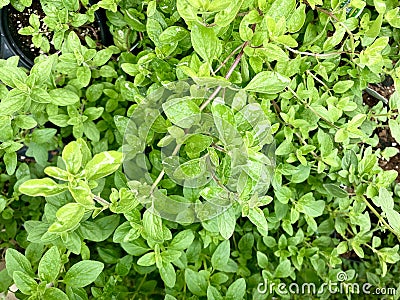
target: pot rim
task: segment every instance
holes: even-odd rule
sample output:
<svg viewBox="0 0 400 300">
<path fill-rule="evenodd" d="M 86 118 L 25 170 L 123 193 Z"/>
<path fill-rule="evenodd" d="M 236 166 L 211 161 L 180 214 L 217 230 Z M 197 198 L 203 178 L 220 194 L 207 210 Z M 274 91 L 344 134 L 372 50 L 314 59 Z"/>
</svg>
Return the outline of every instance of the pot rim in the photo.
<svg viewBox="0 0 400 300">
<path fill-rule="evenodd" d="M 9 5 L 0 9 L 0 34 L 9 50 L 13 54 L 19 56 L 21 64 L 25 67 L 30 68 L 34 65 L 34 60 L 28 57 L 27 55 L 18 45 L 9 29 L 10 27 L 8 16 L 10 12 Z M 100 33 L 99 38 L 102 45 L 106 46 L 110 45 L 111 36 L 108 28 L 106 23 L 107 19 L 105 12 L 101 10 L 97 10 L 94 14 L 95 14 L 95 22 L 99 28 Z M 91 3 L 96 2 L 94 1 L 90 1 Z"/>
<path fill-rule="evenodd" d="M 21 49 L 18 45 L 9 29 L 10 25 L 8 21 L 8 16 L 10 12 L 9 8 L 7 7 L 3 7 L 0 11 L 0 33 L 2 36 L 4 40 L 3 42 L 5 43 L 9 50 L 11 52 L 16 55 L 20 57 L 20 62 L 26 67 L 30 68 L 34 64 L 32 59 L 29 58 Z"/>
</svg>

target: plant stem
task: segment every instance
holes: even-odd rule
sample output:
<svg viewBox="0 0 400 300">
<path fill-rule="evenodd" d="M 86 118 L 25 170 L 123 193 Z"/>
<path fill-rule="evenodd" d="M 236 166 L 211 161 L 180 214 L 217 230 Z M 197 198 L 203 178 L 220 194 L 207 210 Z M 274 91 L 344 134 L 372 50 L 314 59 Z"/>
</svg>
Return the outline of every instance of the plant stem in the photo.
<svg viewBox="0 0 400 300">
<path fill-rule="evenodd" d="M 94 200 L 103 205 L 106 205 L 107 206 L 111 204 L 112 203 L 110 203 L 104 199 L 99 196 L 94 195 L 93 198 Z"/>
<path fill-rule="evenodd" d="M 329 87 L 321 80 L 309 70 L 305 71 L 311 76 L 318 82 L 324 86 L 328 91 L 329 89 Z"/>
<path fill-rule="evenodd" d="M 242 48 L 243 48 L 243 47 L 245 43 L 243 43 L 233 50 L 221 64 L 214 72 L 215 73 L 216 73 L 224 66 L 225 66 L 229 59 L 234 56 L 234 54 Z"/>
<path fill-rule="evenodd" d="M 400 238 L 399 236 L 394 230 L 386 221 L 381 215 L 370 203 L 366 198 L 366 197 L 363 196 L 362 198 L 365 203 L 368 207 L 376 216 L 381 223 L 391 232 L 400 240 Z"/>
<path fill-rule="evenodd" d="M 145 274 L 142 279 L 137 288 L 134 294 L 131 299 L 132 300 L 134 300 L 139 292 L 146 279 L 147 275 L 148 274 Z"/>
<path fill-rule="evenodd" d="M 309 56 L 318 57 L 322 58 L 323 57 L 330 57 L 335 55 L 339 55 L 347 52 L 343 51 L 339 52 L 325 53 L 317 53 L 307 52 L 299 51 L 288 46 L 284 46 L 286 49 L 296 54 L 304 55 Z"/>
</svg>

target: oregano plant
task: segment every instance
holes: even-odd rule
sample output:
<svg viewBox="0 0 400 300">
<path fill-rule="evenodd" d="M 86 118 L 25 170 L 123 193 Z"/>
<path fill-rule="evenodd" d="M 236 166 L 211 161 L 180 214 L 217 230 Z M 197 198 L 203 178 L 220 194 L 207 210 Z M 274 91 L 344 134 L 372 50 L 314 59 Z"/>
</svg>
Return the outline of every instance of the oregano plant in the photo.
<svg viewBox="0 0 400 300">
<path fill-rule="evenodd" d="M 368 298 L 378 294 L 384 299 L 399 299 L 400 192 L 398 167 L 400 155 L 399 92 L 400 84 L 399 57 L 400 25 L 399 2 L 394 0 L 306 0 L 231 1 L 221 0 L 106 0 L 24 1 L 0 1 L 2 13 L 12 8 L 22 13 L 40 2 L 41 10 L 28 16 L 16 33 L 31 40 L 36 56 L 32 69 L 21 67 L 19 56 L 0 59 L 0 244 L 2 251 L 0 266 L 0 296 L 12 295 L 20 299 L 208 299 L 215 300 L 333 298 Z M 302 284 L 309 288 L 305 293 Z"/>
</svg>

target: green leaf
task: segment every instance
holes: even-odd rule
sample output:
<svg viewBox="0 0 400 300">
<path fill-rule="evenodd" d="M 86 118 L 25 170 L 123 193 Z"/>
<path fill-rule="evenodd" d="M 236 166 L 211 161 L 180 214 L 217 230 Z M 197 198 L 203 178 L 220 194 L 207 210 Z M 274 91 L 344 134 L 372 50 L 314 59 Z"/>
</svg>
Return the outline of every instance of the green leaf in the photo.
<svg viewBox="0 0 400 300">
<path fill-rule="evenodd" d="M 1 0 L 0 3 L 0 7 L 3 7 L 9 4 L 10 4 L 10 0 Z"/>
<path fill-rule="evenodd" d="M 340 143 L 344 142 L 345 141 L 349 138 L 349 134 L 348 131 L 345 130 L 345 128 L 342 128 L 338 130 L 335 135 L 335 142 Z"/>
<path fill-rule="evenodd" d="M 77 142 L 73 141 L 64 147 L 62 154 L 62 157 L 65 163 L 68 172 L 72 174 L 77 174 L 80 169 L 82 165 L 82 154 L 80 150 L 80 146 Z"/>
<path fill-rule="evenodd" d="M 89 209 L 95 208 L 94 207 L 94 196 L 89 186 L 85 181 L 79 180 L 69 184 L 68 188 L 75 201 L 85 207 Z"/>
<path fill-rule="evenodd" d="M 31 129 L 37 126 L 37 122 L 36 121 L 32 116 L 20 115 L 18 116 L 16 116 L 14 120 L 16 125 L 21 128 L 24 129 Z"/>
<path fill-rule="evenodd" d="M 16 66 L 7 65 L 3 65 L 0 69 L 0 80 L 5 84 L 13 88 L 14 88 L 18 85 L 26 82 L 27 76 L 23 69 Z"/>
<path fill-rule="evenodd" d="M 239 278 L 230 285 L 227 291 L 225 299 L 228 300 L 239 300 L 244 299 L 246 291 L 246 283 L 244 278 Z"/>
<path fill-rule="evenodd" d="M 229 240 L 224 240 L 226 241 L 221 242 L 216 249 L 213 254 L 211 258 L 211 263 L 214 269 L 222 269 L 228 262 L 230 255 L 230 245 Z"/>
<path fill-rule="evenodd" d="M 69 173 L 68 172 L 57 167 L 53 167 L 52 166 L 44 168 L 44 171 L 46 175 L 53 177 L 60 180 L 67 181 L 68 181 L 69 175 Z"/>
<path fill-rule="evenodd" d="M 151 252 L 144 255 L 138 259 L 137 264 L 141 266 L 151 266 L 155 264 L 156 263 L 155 254 L 154 252 Z"/>
<path fill-rule="evenodd" d="M 77 287 L 84 287 L 95 281 L 100 274 L 103 270 L 104 264 L 98 261 L 89 260 L 85 260 L 79 262 L 75 264 L 68 270 L 63 279 L 64 283 L 70 286 Z"/>
<path fill-rule="evenodd" d="M 274 94 L 278 93 L 282 91 L 287 87 L 290 82 L 290 79 L 276 72 L 268 71 L 262 71 L 255 76 L 248 84 L 244 89 L 248 91 L 270 94 Z"/>
<path fill-rule="evenodd" d="M 81 223 L 79 229 L 84 239 L 96 242 L 100 242 L 105 240 L 109 238 L 115 231 L 119 224 L 120 217 L 117 215 L 110 215 L 97 219 L 93 222 L 87 221 Z"/>
<path fill-rule="evenodd" d="M 60 289 L 52 287 L 48 288 L 47 287 L 43 295 L 43 298 L 47 300 L 69 300 L 68 296 L 62 291 Z"/>
<path fill-rule="evenodd" d="M 268 236 L 268 224 L 264 214 L 262 210 L 258 207 L 255 207 L 250 209 L 247 217 L 248 217 L 251 222 L 255 225 L 262 236 Z"/>
<path fill-rule="evenodd" d="M 95 56 L 94 56 L 92 61 L 95 66 L 101 66 L 105 64 L 109 61 L 112 56 L 113 53 L 109 48 L 101 50 L 97 52 L 96 52 Z"/>
<path fill-rule="evenodd" d="M 24 273 L 30 276 L 34 276 L 34 274 L 30 263 L 28 259 L 22 254 L 14 249 L 9 248 L 6 252 L 5 258 L 6 262 L 6 268 L 10 277 L 13 277 L 14 272 L 19 271 Z"/>
<path fill-rule="evenodd" d="M 387 209 L 386 212 L 385 212 L 390 226 L 394 229 L 397 234 L 400 235 L 400 213 L 392 209 Z"/>
<path fill-rule="evenodd" d="M 350 80 L 346 80 L 344 81 L 340 81 L 336 83 L 335 84 L 333 87 L 333 91 L 336 93 L 344 93 L 350 89 L 354 85 L 354 81 Z"/>
<path fill-rule="evenodd" d="M 39 277 L 42 281 L 46 281 L 47 283 L 54 282 L 57 278 L 60 271 L 60 269 L 62 265 L 61 261 L 61 257 L 57 247 L 53 246 L 45 253 L 39 263 L 38 269 L 38 273 Z"/>
<path fill-rule="evenodd" d="M 164 111 L 170 121 L 174 124 L 180 127 L 185 128 L 189 128 L 200 121 L 201 116 L 199 107 L 192 100 L 183 98 L 176 98 L 165 102 L 162 106 Z"/>
<path fill-rule="evenodd" d="M 312 193 L 308 193 L 300 198 L 297 205 L 299 211 L 311 217 L 317 217 L 322 215 L 325 207 L 325 201 L 321 200 L 315 201 L 313 196 Z"/>
<path fill-rule="evenodd" d="M 62 0 L 62 1 L 64 5 L 68 10 L 75 11 L 79 9 L 79 1 L 77 0 Z"/>
<path fill-rule="evenodd" d="M 8 93 L 6 97 L 0 101 L 0 116 L 2 116 L 11 115 L 20 110 L 23 108 L 27 100 L 27 95 L 23 92 L 19 90 L 15 89 L 14 89 L 9 92 Z"/>
<path fill-rule="evenodd" d="M 333 195 L 334 197 L 343 198 L 347 197 L 348 193 L 338 186 L 334 184 L 328 183 L 323 185 L 324 187 L 330 195 Z"/>
<path fill-rule="evenodd" d="M 351 131 L 352 129 L 360 127 L 363 123 L 367 116 L 364 114 L 357 114 L 357 115 L 353 117 L 347 125 L 348 130 Z"/>
<path fill-rule="evenodd" d="M 166 286 L 172 288 L 175 286 L 176 280 L 176 275 L 175 270 L 173 266 L 170 262 L 166 263 L 163 263 L 160 269 L 159 268 L 160 274 L 160 275 Z"/>
<path fill-rule="evenodd" d="M 368 30 L 366 31 L 365 36 L 372 39 L 376 38 L 379 34 L 381 30 L 383 19 L 383 14 L 379 14 L 378 16 L 372 23 Z"/>
<path fill-rule="evenodd" d="M 340 27 L 334 31 L 334 34 L 326 39 L 323 45 L 323 50 L 326 51 L 330 50 L 333 48 L 341 42 L 346 32 L 346 30 L 344 27 Z"/>
<path fill-rule="evenodd" d="M 400 8 L 398 7 L 397 7 L 390 10 L 385 14 L 385 18 L 390 25 L 396 28 L 400 28 Z"/>
<path fill-rule="evenodd" d="M 263 269 L 268 268 L 268 257 L 265 253 L 258 251 L 257 252 L 257 262 L 259 266 Z"/>
<path fill-rule="evenodd" d="M 289 58 L 287 54 L 278 46 L 274 44 L 270 43 L 269 43 L 265 45 L 262 50 L 268 61 L 273 61 L 275 60 L 279 62 L 285 62 L 289 60 Z"/>
<path fill-rule="evenodd" d="M 311 170 L 310 166 L 299 165 L 296 169 L 298 169 L 292 174 L 291 181 L 294 183 L 299 183 L 303 182 L 308 179 L 308 178 L 310 175 L 310 170 Z"/>
<path fill-rule="evenodd" d="M 146 244 L 144 241 L 138 239 L 131 242 L 122 242 L 121 245 L 124 250 L 129 254 L 135 256 L 140 256 L 149 251 L 150 249 Z"/>
<path fill-rule="evenodd" d="M 376 9 L 379 14 L 384 14 L 386 10 L 386 6 L 385 1 L 379 0 L 374 0 L 373 2 Z"/>
<path fill-rule="evenodd" d="M 7 201 L 5 197 L 1 196 L 0 197 L 0 213 L 3 212 L 7 204 Z"/>
<path fill-rule="evenodd" d="M 214 58 L 219 56 L 222 48 L 220 42 L 217 37 L 213 28 L 211 27 L 205 27 L 197 24 L 193 26 L 191 33 L 191 39 L 194 50 L 206 61 L 211 63 Z"/>
<path fill-rule="evenodd" d="M 197 154 L 203 151 L 209 147 L 213 141 L 213 138 L 209 136 L 202 134 L 195 134 L 188 137 L 185 141 L 185 151 L 189 154 Z"/>
<path fill-rule="evenodd" d="M 207 277 L 206 277 L 204 272 L 196 272 L 190 269 L 186 269 L 185 272 L 185 280 L 189 290 L 195 295 L 200 296 L 206 296 L 207 288 L 208 284 L 207 281 Z"/>
<path fill-rule="evenodd" d="M 210 300 L 223 300 L 223 298 L 218 289 L 211 285 L 209 285 L 207 289 L 207 299 Z"/>
<path fill-rule="evenodd" d="M 100 132 L 97 128 L 94 122 L 90 121 L 86 121 L 83 125 L 83 131 L 87 138 L 94 142 L 98 142 L 100 139 Z"/>
<path fill-rule="evenodd" d="M 351 242 L 353 243 L 351 244 L 354 251 L 360 258 L 364 258 L 364 251 L 361 246 L 357 243 L 355 242 Z"/>
<path fill-rule="evenodd" d="M 286 259 L 279 263 L 274 273 L 274 277 L 279 278 L 284 278 L 289 277 L 292 272 L 291 269 L 291 264 L 289 260 L 287 259 Z"/>
<path fill-rule="evenodd" d="M 6 166 L 6 170 L 8 175 L 10 175 L 14 174 L 15 171 L 17 166 L 17 153 L 15 152 L 8 153 L 8 152 L 4 154 L 3 159 L 4 162 Z"/>
<path fill-rule="evenodd" d="M 161 33 L 160 38 L 160 42 L 165 43 L 170 43 L 177 42 L 182 40 L 188 36 L 188 31 L 182 27 L 178 26 L 171 26 L 169 27 Z"/>
<path fill-rule="evenodd" d="M 175 235 L 173 239 L 169 245 L 168 249 L 179 250 L 184 250 L 186 249 L 192 244 L 195 237 L 193 231 L 189 229 L 181 231 Z"/>
<path fill-rule="evenodd" d="M 236 217 L 234 211 L 232 207 L 230 207 L 221 214 L 218 215 L 217 218 L 218 229 L 222 237 L 227 240 L 230 239 L 234 232 L 236 224 Z"/>
<path fill-rule="evenodd" d="M 123 158 L 123 154 L 121 152 L 113 151 L 107 151 L 95 155 L 86 165 L 84 171 L 84 176 L 88 179 L 95 180 L 109 175 L 116 171 L 120 166 L 122 162 Z"/>
<path fill-rule="evenodd" d="M 227 106 L 221 103 L 214 101 L 211 108 L 215 126 L 216 126 L 219 134 L 219 138 L 224 145 L 229 147 L 234 146 L 240 145 L 242 143 L 242 139 L 238 132 L 236 124 L 234 115 L 231 109 Z"/>
<path fill-rule="evenodd" d="M 36 143 L 38 144 L 47 143 L 53 139 L 53 138 L 57 132 L 57 130 L 53 128 L 45 128 L 41 129 L 35 129 L 32 135 L 32 142 Z M 29 145 L 31 146 L 32 143 Z"/>
<path fill-rule="evenodd" d="M 50 116 L 49 117 L 49 121 L 56 125 L 60 127 L 66 127 L 68 124 L 68 120 L 70 119 L 68 115 L 62 114 L 58 114 L 60 115 Z"/>
<path fill-rule="evenodd" d="M 67 190 L 67 186 L 59 184 L 56 183 L 56 182 L 49 178 L 44 178 L 42 179 L 33 179 L 26 181 L 19 186 L 19 191 L 24 194 L 31 196 L 53 196 L 61 193 Z"/>
<path fill-rule="evenodd" d="M 122 63 L 121 66 L 122 70 L 129 75 L 133 76 L 137 76 L 135 75 L 139 74 L 139 68 L 136 64 L 128 63 Z"/>
<path fill-rule="evenodd" d="M 305 4 L 301 3 L 298 8 L 294 10 L 294 11 L 289 18 L 287 22 L 288 30 L 290 33 L 294 33 L 300 30 L 303 26 L 305 22 L 306 16 L 305 10 L 306 6 Z"/>
<path fill-rule="evenodd" d="M 205 157 L 200 157 L 202 158 L 193 159 L 184 163 L 180 165 L 176 169 L 173 174 L 173 177 L 177 179 L 193 179 L 197 178 L 203 174 L 206 170 L 206 161 Z"/>
<path fill-rule="evenodd" d="M 92 76 L 90 68 L 87 66 L 80 66 L 82 67 L 78 67 L 76 75 L 77 75 L 77 79 L 81 86 L 84 87 L 88 86 L 90 82 Z"/>
<path fill-rule="evenodd" d="M 389 119 L 389 124 L 390 132 L 393 137 L 396 141 L 396 142 L 400 143 L 400 125 L 397 120 L 391 119 Z"/>
<path fill-rule="evenodd" d="M 394 201 L 392 196 L 390 192 L 385 188 L 381 187 L 379 190 L 379 196 L 373 198 L 373 201 L 376 206 L 381 207 L 382 207 L 382 210 L 385 211 L 392 210 L 394 206 Z"/>
<path fill-rule="evenodd" d="M 182 252 L 177 250 L 169 249 L 161 252 L 161 257 L 163 262 L 175 262 L 182 256 Z"/>
<path fill-rule="evenodd" d="M 30 75 L 29 77 L 34 76 L 35 76 L 35 82 L 38 86 L 42 83 L 46 82 L 50 78 L 53 67 L 55 60 L 54 61 L 54 56 L 50 56 L 45 59 L 42 58 L 40 62 L 35 63 L 31 70 Z M 48 98 L 48 95 L 45 97 Z M 51 101 L 47 102 L 48 103 Z"/>
<path fill-rule="evenodd" d="M 57 210 L 56 215 L 58 222 L 53 223 L 48 230 L 50 232 L 62 232 L 69 231 L 75 228 L 83 218 L 85 211 L 84 207 L 77 203 L 68 203 Z"/>
<path fill-rule="evenodd" d="M 126 213 L 132 211 L 139 203 L 132 191 L 125 189 L 127 188 L 123 188 L 119 190 L 119 196 L 120 200 L 116 203 L 115 202 L 110 205 L 110 210 L 115 213 Z"/>
<path fill-rule="evenodd" d="M 38 285 L 34 279 L 32 277 L 25 273 L 20 271 L 15 271 L 13 274 L 13 279 L 15 283 L 15 284 L 18 288 L 23 294 L 29 295 L 36 291 Z"/>
<path fill-rule="evenodd" d="M 117 264 L 115 270 L 116 273 L 121 276 L 126 276 L 128 275 L 133 263 L 133 258 L 131 255 L 127 255 L 123 257 L 122 257 Z"/>
<path fill-rule="evenodd" d="M 45 89 L 41 88 L 33 87 L 35 88 L 32 88 L 30 95 L 29 95 L 32 100 L 37 103 L 51 103 L 52 101 L 52 100 L 49 94 Z"/>
<path fill-rule="evenodd" d="M 144 229 L 148 236 L 150 238 L 155 241 L 162 242 L 164 239 L 163 233 L 162 220 L 160 216 L 148 210 L 146 210 L 143 215 L 143 223 Z"/>
<path fill-rule="evenodd" d="M 60 88 L 56 89 L 50 90 L 49 94 L 52 100 L 52 103 L 56 105 L 63 106 L 71 105 L 76 103 L 79 102 L 79 96 L 75 93 L 71 91 L 64 88 Z"/>
<path fill-rule="evenodd" d="M 240 9 L 244 1 L 245 0 L 241 0 L 237 1 L 231 1 L 229 6 L 217 13 L 215 17 L 215 22 L 218 26 L 222 27 L 226 27 L 235 20 L 236 16 Z"/>
<path fill-rule="evenodd" d="M 296 6 L 296 1 L 294 0 L 284 0 L 282 1 L 274 1 L 268 11 L 268 16 L 272 17 L 277 23 L 281 17 L 283 17 L 287 20 L 294 10 Z"/>
</svg>

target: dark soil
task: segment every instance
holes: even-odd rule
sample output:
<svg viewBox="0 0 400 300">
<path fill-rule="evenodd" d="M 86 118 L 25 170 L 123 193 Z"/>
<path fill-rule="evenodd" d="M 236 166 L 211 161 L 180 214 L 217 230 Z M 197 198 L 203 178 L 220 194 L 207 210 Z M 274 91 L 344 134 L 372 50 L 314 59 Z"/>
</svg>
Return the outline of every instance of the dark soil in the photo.
<svg viewBox="0 0 400 300">
<path fill-rule="evenodd" d="M 18 34 L 19 30 L 30 25 L 29 22 L 29 18 L 31 14 L 35 14 L 39 16 L 39 19 L 43 19 L 45 15 L 42 9 L 39 1 L 33 1 L 32 6 L 27 8 L 22 12 L 17 11 L 11 6 L 8 7 L 8 17 L 9 29 L 13 39 L 25 55 L 32 60 L 40 54 L 40 49 L 34 47 L 31 36 L 22 35 Z M 42 21 L 41 26 L 41 31 L 45 31 L 47 30 L 46 26 Z M 10 25 L 16 25 L 14 26 Z M 51 38 L 51 36 L 48 37 Z"/>
<path fill-rule="evenodd" d="M 13 39 L 26 56 L 32 60 L 38 55 L 43 53 L 39 48 L 34 47 L 31 36 L 21 35 L 17 32 L 24 27 L 30 26 L 29 21 L 30 14 L 36 14 L 39 18 L 41 25 L 40 30 L 48 39 L 50 43 L 50 53 L 55 53 L 56 51 L 53 46 L 51 41 L 53 33 L 49 32 L 47 26 L 43 21 L 45 15 L 39 1 L 33 1 L 31 7 L 27 7 L 23 12 L 16 11 L 12 6 L 7 7 L 9 12 L 8 17 L 9 28 Z M 85 45 L 85 36 L 89 36 L 100 45 L 101 39 L 101 30 L 97 22 L 96 22 L 73 29 L 77 34 L 83 43 Z M 17 26 L 10 26 L 15 24 Z"/>
<path fill-rule="evenodd" d="M 379 160 L 379 164 L 383 170 L 396 170 L 398 173 L 397 182 L 400 182 L 400 171 L 399 167 L 400 165 L 400 146 L 395 140 L 392 136 L 388 127 L 381 128 L 377 128 L 374 133 L 378 134 L 379 142 L 377 148 L 382 150 L 388 147 L 395 147 L 399 149 L 399 153 L 393 157 L 388 160 L 382 159 Z M 369 85 L 370 88 L 374 90 L 382 96 L 388 100 L 395 90 L 392 79 L 389 77 L 380 84 L 374 85 Z M 369 106 L 372 107 L 379 103 L 381 100 L 375 98 L 367 93 L 366 92 L 363 96 L 364 103 Z M 387 125 L 388 123 L 386 122 L 382 125 Z"/>
</svg>

